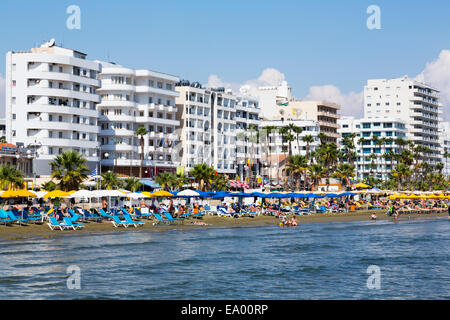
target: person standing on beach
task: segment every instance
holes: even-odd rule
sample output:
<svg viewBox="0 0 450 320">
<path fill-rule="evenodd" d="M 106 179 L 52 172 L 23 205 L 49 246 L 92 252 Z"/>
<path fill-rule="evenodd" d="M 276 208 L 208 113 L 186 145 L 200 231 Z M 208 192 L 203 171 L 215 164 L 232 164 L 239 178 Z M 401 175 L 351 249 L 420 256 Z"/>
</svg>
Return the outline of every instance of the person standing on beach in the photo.
<svg viewBox="0 0 450 320">
<path fill-rule="evenodd" d="M 107 199 L 103 199 L 102 204 L 102 208 L 106 213 L 108 210 L 108 204 L 106 200 Z"/>
</svg>

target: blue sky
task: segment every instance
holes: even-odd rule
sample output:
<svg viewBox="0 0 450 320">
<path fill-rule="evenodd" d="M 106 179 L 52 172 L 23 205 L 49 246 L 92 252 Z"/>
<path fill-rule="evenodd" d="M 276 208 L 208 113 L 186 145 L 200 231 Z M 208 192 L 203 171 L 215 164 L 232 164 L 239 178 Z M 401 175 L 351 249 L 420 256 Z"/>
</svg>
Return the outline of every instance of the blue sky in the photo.
<svg viewBox="0 0 450 320">
<path fill-rule="evenodd" d="M 151 69 L 206 83 L 212 73 L 227 83 L 244 83 L 248 80 L 258 78 L 265 69 L 273 68 L 284 74 L 297 97 L 306 97 L 313 86 L 334 85 L 344 96 L 352 92 L 360 94 L 367 78 L 388 78 L 409 75 L 413 77 L 421 73 L 429 62 L 435 61 L 443 49 L 449 49 L 450 19 L 450 1 L 382 1 L 378 0 L 316 1 L 283 0 L 273 1 L 236 0 L 218 1 L 191 0 L 151 1 L 83 1 L 19 1 L 2 3 L 0 14 L 0 52 L 3 56 L 9 50 L 26 50 L 51 38 L 56 38 L 57 44 L 63 42 L 65 47 L 78 49 L 88 54 L 91 59 L 106 59 L 108 55 L 111 60 L 129 67 Z M 67 16 L 66 8 L 73 3 L 81 8 L 81 30 L 67 30 L 66 25 Z M 381 30 L 370 30 L 366 28 L 367 7 L 374 4 L 381 8 Z M 0 75 L 4 76 L 5 61 L 4 57 L 0 66 Z"/>
</svg>

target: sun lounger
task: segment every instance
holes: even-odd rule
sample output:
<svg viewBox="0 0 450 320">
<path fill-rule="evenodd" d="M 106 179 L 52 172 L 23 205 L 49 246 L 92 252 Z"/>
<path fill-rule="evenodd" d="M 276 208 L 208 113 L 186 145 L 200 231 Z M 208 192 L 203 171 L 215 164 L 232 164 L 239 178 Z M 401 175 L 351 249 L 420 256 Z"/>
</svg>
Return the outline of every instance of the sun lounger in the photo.
<svg viewBox="0 0 450 320">
<path fill-rule="evenodd" d="M 223 208 L 219 208 L 218 211 L 218 216 L 220 217 L 224 216 L 229 217 L 234 217 L 232 218 L 239 217 L 239 214 L 235 212 L 234 213 L 230 213 L 228 212 Z"/>
<path fill-rule="evenodd" d="M 34 215 L 30 215 L 26 212 L 23 212 L 23 219 L 24 219 L 28 222 L 35 223 L 35 224 L 39 222 L 40 223 L 42 223 L 42 218 L 39 214 L 38 216 Z"/>
<path fill-rule="evenodd" d="M 80 208 L 79 211 L 81 211 L 84 217 L 88 220 L 92 220 L 97 222 L 101 222 L 103 219 L 103 217 L 99 215 L 98 216 L 93 214 L 87 210 L 85 209 L 81 210 Z"/>
<path fill-rule="evenodd" d="M 63 219 L 66 225 L 72 228 L 73 228 L 73 230 L 84 228 L 84 225 L 75 223 L 73 222 L 72 218 L 68 217 L 64 217 Z"/>
<path fill-rule="evenodd" d="M 9 225 L 13 223 L 13 219 L 12 221 L 8 216 L 5 211 L 1 210 L 0 211 L 0 223 L 1 223 L 5 225 Z"/>
<path fill-rule="evenodd" d="M 169 224 L 171 223 L 168 219 L 164 219 L 161 215 L 157 213 L 153 213 L 154 217 L 158 220 L 154 223 L 157 224 L 161 223 L 161 222 L 165 224 Z"/>
<path fill-rule="evenodd" d="M 173 222 L 183 222 L 184 220 L 185 219 L 179 218 L 173 218 L 171 214 L 168 212 L 163 212 L 163 213 L 167 219 L 168 221 Z"/>
<path fill-rule="evenodd" d="M 132 225 L 137 228 L 138 226 L 142 226 L 146 223 L 144 222 L 136 221 L 132 220 L 131 216 L 128 214 L 124 214 L 125 222 L 125 223 L 129 223 L 127 224 Z"/>
<path fill-rule="evenodd" d="M 13 221 L 14 222 L 20 224 L 18 225 L 27 224 L 27 220 L 17 217 L 13 214 L 14 213 L 10 211 L 6 211 L 7 217 Z"/>
<path fill-rule="evenodd" d="M 153 218 L 153 214 L 149 213 L 149 209 L 147 208 L 143 208 L 141 209 L 137 208 L 132 209 L 134 210 L 133 212 L 137 215 L 148 219 Z"/>
<path fill-rule="evenodd" d="M 121 212 L 124 216 L 128 215 L 132 217 L 133 218 L 139 218 L 139 215 L 135 214 L 129 214 L 127 210 L 124 208 L 119 209 L 121 210 Z"/>
<path fill-rule="evenodd" d="M 59 229 L 62 230 L 66 229 L 71 228 L 70 226 L 65 223 L 61 223 L 57 221 L 56 217 L 49 217 L 49 221 L 47 224 L 51 230 Z"/>
<path fill-rule="evenodd" d="M 115 216 L 114 215 L 110 215 L 106 213 L 103 209 L 99 209 L 98 211 L 100 216 L 103 216 L 101 217 L 111 219 Z"/>
</svg>

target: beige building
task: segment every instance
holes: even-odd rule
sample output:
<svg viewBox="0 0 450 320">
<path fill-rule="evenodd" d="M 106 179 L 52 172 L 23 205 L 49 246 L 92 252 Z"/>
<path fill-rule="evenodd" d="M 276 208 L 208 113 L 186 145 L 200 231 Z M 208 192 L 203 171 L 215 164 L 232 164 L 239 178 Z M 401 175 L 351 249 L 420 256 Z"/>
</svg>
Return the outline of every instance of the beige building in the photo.
<svg viewBox="0 0 450 320">
<path fill-rule="evenodd" d="M 339 136 L 337 131 L 339 127 L 338 120 L 340 117 L 338 113 L 340 109 L 339 105 L 331 102 L 321 101 L 314 101 L 298 100 L 294 99 L 294 100 L 289 101 L 287 105 L 278 106 L 278 111 L 281 118 L 288 119 L 296 119 L 316 121 L 320 127 L 320 131 L 326 135 L 326 138 L 324 142 L 331 143 L 337 143 Z"/>
</svg>

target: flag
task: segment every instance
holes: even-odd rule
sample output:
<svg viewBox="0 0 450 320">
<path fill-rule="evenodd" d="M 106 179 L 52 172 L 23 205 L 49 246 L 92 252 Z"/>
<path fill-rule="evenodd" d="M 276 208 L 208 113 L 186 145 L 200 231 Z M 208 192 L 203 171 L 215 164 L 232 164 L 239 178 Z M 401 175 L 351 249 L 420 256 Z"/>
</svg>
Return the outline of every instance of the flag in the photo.
<svg viewBox="0 0 450 320">
<path fill-rule="evenodd" d="M 98 175 L 97 170 L 97 168 L 95 168 L 91 173 L 91 177 L 96 177 Z"/>
</svg>

